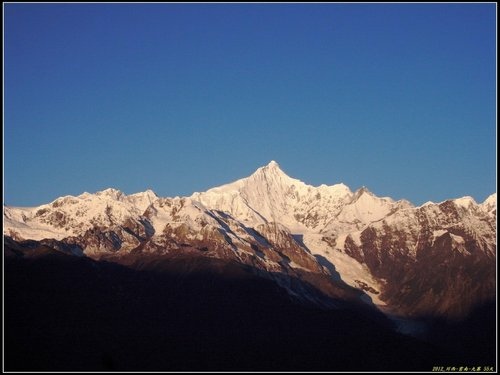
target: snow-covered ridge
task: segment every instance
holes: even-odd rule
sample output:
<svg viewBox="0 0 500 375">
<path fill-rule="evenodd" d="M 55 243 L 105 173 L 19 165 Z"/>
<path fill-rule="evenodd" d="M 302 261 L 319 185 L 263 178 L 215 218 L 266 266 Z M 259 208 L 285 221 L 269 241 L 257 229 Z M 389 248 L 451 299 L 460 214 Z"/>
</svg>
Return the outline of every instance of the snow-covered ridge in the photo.
<svg viewBox="0 0 500 375">
<path fill-rule="evenodd" d="M 127 195 L 117 189 L 109 188 L 92 194 L 85 192 L 77 196 L 70 195 L 58 198 L 51 202 L 37 207 L 24 208 L 16 207 L 4 207 L 4 235 L 12 235 L 17 238 L 40 240 L 45 238 L 62 239 L 67 237 L 81 235 L 87 230 L 94 227 L 108 227 L 121 224 L 128 219 L 137 219 L 141 217 L 148 206 L 158 199 L 157 195 L 151 190 L 134 194 Z"/>
<path fill-rule="evenodd" d="M 50 239 L 74 241 L 81 244 L 85 254 L 94 257 L 115 252 L 122 254 L 135 250 L 151 252 L 190 247 L 201 249 L 216 249 L 219 255 L 251 263 L 272 272 L 282 272 L 283 262 L 293 269 L 303 268 L 315 273 L 326 272 L 357 289 L 362 289 L 374 304 L 384 305 L 382 294 L 386 279 L 375 277 L 365 257 L 365 250 L 416 261 L 418 251 L 445 243 L 452 247 L 454 254 L 473 257 L 475 251 L 495 258 L 496 249 L 496 192 L 480 204 L 468 196 L 436 203 L 428 202 L 418 207 L 405 200 L 396 201 L 388 197 L 379 197 L 363 187 L 353 192 L 344 184 L 312 186 L 287 175 L 274 160 L 245 178 L 185 197 L 159 197 L 151 190 L 128 195 L 116 189 L 109 188 L 92 194 L 87 192 L 77 196 L 65 196 L 38 207 L 4 207 L 4 234 L 17 239 Z"/>
<path fill-rule="evenodd" d="M 248 177 L 183 198 L 161 198 L 165 200 L 182 199 L 189 203 L 185 206 L 201 207 L 206 210 L 222 211 L 250 227 L 269 222 L 277 222 L 285 226 L 294 234 L 321 233 L 341 237 L 345 234 L 362 230 L 372 223 L 376 223 L 402 210 L 415 208 L 410 202 L 403 200 L 395 201 L 387 197 L 377 197 L 364 186 L 353 193 L 344 183 L 328 186 L 324 184 L 317 186 L 309 185 L 284 173 L 277 162 L 272 161 L 268 164 L 259 168 Z M 92 194 L 87 192 L 77 196 L 66 196 L 58 198 L 50 203 L 35 207 L 4 207 L 4 234 L 16 233 L 19 238 L 41 239 L 47 236 L 59 239 L 80 234 L 92 227 L 101 227 L 117 225 L 130 218 L 136 220 L 142 216 L 148 208 L 160 199 L 152 190 L 127 195 L 117 189 L 109 188 Z M 451 200 L 456 206 L 466 210 L 477 208 L 492 215 L 496 215 L 496 192 L 479 205 L 470 196 Z M 429 202 L 415 209 L 426 207 L 430 208 L 438 206 L 443 203 Z M 196 217 L 195 211 L 189 211 Z"/>
</svg>

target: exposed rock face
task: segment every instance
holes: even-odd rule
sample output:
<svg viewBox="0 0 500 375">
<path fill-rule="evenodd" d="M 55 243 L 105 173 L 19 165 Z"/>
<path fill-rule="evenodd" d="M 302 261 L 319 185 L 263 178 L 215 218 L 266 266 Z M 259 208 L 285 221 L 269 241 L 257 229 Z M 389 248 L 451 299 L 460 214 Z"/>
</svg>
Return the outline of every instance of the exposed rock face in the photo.
<svg viewBox="0 0 500 375">
<path fill-rule="evenodd" d="M 415 207 L 409 202 L 377 197 L 365 188 L 353 192 L 343 184 L 314 187 L 287 176 L 274 161 L 247 178 L 188 197 L 160 198 L 150 190 L 128 196 L 113 188 L 94 194 L 85 193 L 76 197 L 62 197 L 49 204 L 31 208 L 4 207 L 4 234 L 17 241 L 36 240 L 47 246 L 70 254 L 125 263 L 130 259 L 151 256 L 171 257 L 181 253 L 201 257 L 222 259 L 250 266 L 258 273 L 276 282 L 298 298 L 328 304 L 313 289 L 335 299 L 368 300 L 395 314 L 413 317 L 435 315 L 456 318 L 464 317 L 474 306 L 495 298 L 496 220 L 496 192 L 480 205 L 469 197 Z"/>
<path fill-rule="evenodd" d="M 428 205 L 416 209 L 399 212 L 381 221 L 370 225 L 362 231 L 360 237 L 361 243 L 357 244 L 348 236 L 345 242 L 345 252 L 361 263 L 366 264 L 374 276 L 385 281 L 382 298 L 402 314 L 413 316 L 436 314 L 452 317 L 463 317 L 476 305 L 492 299 L 495 295 L 495 259 L 496 255 L 495 222 L 490 214 L 474 203 L 465 209 L 459 202 L 449 200 L 437 205 Z"/>
</svg>

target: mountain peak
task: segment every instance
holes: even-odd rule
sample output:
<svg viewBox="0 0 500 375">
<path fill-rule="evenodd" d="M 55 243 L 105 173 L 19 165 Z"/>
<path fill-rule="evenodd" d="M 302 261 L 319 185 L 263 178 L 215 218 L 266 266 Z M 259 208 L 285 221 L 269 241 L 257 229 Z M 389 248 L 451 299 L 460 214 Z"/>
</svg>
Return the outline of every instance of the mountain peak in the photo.
<svg viewBox="0 0 500 375">
<path fill-rule="evenodd" d="M 147 190 L 130 195 L 129 197 L 145 197 L 158 198 L 158 195 L 151 189 L 147 189 Z"/>
<path fill-rule="evenodd" d="M 474 199 L 470 196 L 466 196 L 459 198 L 451 200 L 455 203 L 455 204 L 466 209 L 467 209 L 471 206 L 473 206 L 477 205 L 477 204 Z"/>
<path fill-rule="evenodd" d="M 113 188 L 107 188 L 107 189 L 100 191 L 96 192 L 95 195 L 98 196 L 104 196 L 109 197 L 113 199 L 117 200 L 121 199 L 124 195 L 124 193 L 117 189 Z"/>
<path fill-rule="evenodd" d="M 366 186 L 363 186 L 356 191 L 355 190 L 354 196 L 354 200 L 356 200 L 361 196 L 364 194 L 366 194 L 370 196 L 374 196 L 374 194 L 370 191 L 369 190 Z"/>
<path fill-rule="evenodd" d="M 268 163 L 268 164 L 262 167 L 258 168 L 257 172 L 258 171 L 278 171 L 282 172 L 282 171 L 279 164 L 276 161 L 272 160 Z"/>
<path fill-rule="evenodd" d="M 296 180 L 287 175 L 280 167 L 280 166 L 275 160 L 271 160 L 268 164 L 257 169 L 252 175 L 248 177 L 249 181 L 256 181 L 270 183 L 288 184 L 292 184 L 298 182 L 298 180 Z"/>
</svg>

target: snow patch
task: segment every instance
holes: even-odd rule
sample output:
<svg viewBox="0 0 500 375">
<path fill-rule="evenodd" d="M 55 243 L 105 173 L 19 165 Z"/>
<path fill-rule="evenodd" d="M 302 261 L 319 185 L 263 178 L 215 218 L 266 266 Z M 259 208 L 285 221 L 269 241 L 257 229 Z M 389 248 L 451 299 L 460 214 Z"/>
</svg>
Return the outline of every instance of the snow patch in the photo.
<svg viewBox="0 0 500 375">
<path fill-rule="evenodd" d="M 327 261 L 331 263 L 341 280 L 347 284 L 358 289 L 362 289 L 370 298 L 372 303 L 378 306 L 384 306 L 387 304 L 380 299 L 380 293 L 382 286 L 371 274 L 367 266 L 360 263 L 348 255 L 336 249 L 330 247 L 322 240 L 322 236 L 314 233 L 306 233 L 303 237 L 303 241 L 312 254 L 323 256 Z"/>
</svg>

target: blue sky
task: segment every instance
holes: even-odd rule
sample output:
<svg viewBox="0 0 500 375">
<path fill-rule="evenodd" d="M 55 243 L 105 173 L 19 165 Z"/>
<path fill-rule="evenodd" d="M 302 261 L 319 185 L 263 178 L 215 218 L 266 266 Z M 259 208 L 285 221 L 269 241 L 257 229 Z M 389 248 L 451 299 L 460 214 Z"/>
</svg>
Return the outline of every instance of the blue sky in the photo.
<svg viewBox="0 0 500 375">
<path fill-rule="evenodd" d="M 21 206 L 38 205 L 64 195 L 75 195 L 115 187 L 129 194 L 151 188 L 161 196 L 187 195 L 244 177 L 271 160 L 276 160 L 287 174 L 312 185 L 345 183 L 353 190 L 365 185 L 377 195 L 408 199 L 416 204 L 470 195 L 480 202 L 496 190 L 496 4 L 40 4 L 9 4 L 4 4 L 4 204 Z"/>
</svg>

